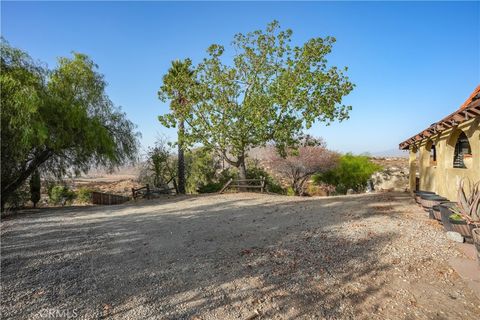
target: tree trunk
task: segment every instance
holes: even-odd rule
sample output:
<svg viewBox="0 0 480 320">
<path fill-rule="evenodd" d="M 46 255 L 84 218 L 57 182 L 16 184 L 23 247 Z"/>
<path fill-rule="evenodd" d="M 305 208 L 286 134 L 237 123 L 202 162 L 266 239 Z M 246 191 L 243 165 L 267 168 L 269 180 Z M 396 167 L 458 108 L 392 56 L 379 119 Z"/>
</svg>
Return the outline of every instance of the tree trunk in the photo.
<svg viewBox="0 0 480 320">
<path fill-rule="evenodd" d="M 176 179 L 172 179 L 174 180 L 172 181 L 174 186 L 175 191 L 178 195 L 179 193 L 179 191 Z"/>
<path fill-rule="evenodd" d="M 1 209 L 3 213 L 6 202 L 11 195 L 27 180 L 34 171 L 51 157 L 53 153 L 48 149 L 41 152 L 30 162 L 25 170 L 21 172 L 19 176 L 14 180 L 10 183 L 6 185 L 2 185 L 1 194 Z"/>
<path fill-rule="evenodd" d="M 183 140 L 184 128 L 184 121 L 180 119 L 178 127 L 178 169 L 177 173 L 178 177 L 178 193 L 181 194 L 185 194 L 186 192 L 185 183 L 186 185 L 185 176 L 185 162 L 183 145 L 182 138 Z"/>
<path fill-rule="evenodd" d="M 295 197 L 296 196 L 300 196 L 302 195 L 301 186 L 300 188 L 299 183 L 296 179 L 292 184 L 292 188 L 294 192 Z"/>
<path fill-rule="evenodd" d="M 242 157 L 239 161 L 239 167 L 238 165 L 239 174 L 239 178 L 240 180 L 244 180 L 247 179 L 246 167 L 245 163 L 245 159 L 243 158 Z M 245 182 L 241 182 L 240 184 L 245 184 Z"/>
</svg>

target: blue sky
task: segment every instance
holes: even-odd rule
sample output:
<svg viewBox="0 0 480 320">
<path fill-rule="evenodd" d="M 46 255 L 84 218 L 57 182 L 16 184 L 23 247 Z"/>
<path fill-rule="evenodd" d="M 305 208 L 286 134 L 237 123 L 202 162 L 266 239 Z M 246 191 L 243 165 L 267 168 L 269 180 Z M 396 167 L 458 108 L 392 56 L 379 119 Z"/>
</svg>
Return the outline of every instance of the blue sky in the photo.
<svg viewBox="0 0 480 320">
<path fill-rule="evenodd" d="M 142 145 L 151 145 L 158 134 L 165 134 L 174 140 L 174 131 L 163 128 L 157 120 L 157 115 L 167 112 L 169 106 L 157 100 L 157 91 L 172 59 L 191 57 L 196 63 L 205 56 L 205 49 L 212 43 L 222 44 L 228 47 L 235 33 L 264 28 L 267 23 L 275 19 L 285 28 L 293 28 L 293 43 L 300 44 L 313 37 L 330 35 L 338 38 L 328 62 L 341 67 L 348 66 L 350 78 L 357 88 L 343 101 L 353 106 L 350 120 L 328 126 L 318 125 L 311 129 L 311 133 L 325 138 L 330 148 L 344 152 L 378 152 L 397 148 L 399 143 L 455 110 L 480 82 L 480 2 L 301 2 L 267 2 L 261 3 L 189 2 L 1 2 L 1 34 L 14 46 L 25 50 L 32 56 L 54 67 L 58 56 L 70 56 L 71 51 L 86 53 L 97 63 L 109 84 L 108 93 L 114 103 L 121 106 L 143 134 Z"/>
</svg>

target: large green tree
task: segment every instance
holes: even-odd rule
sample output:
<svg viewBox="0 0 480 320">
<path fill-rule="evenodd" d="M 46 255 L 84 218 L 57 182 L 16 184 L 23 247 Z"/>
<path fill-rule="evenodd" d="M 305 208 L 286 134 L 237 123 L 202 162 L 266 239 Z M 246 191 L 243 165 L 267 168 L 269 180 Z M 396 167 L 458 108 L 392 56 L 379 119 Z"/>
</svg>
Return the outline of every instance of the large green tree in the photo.
<svg viewBox="0 0 480 320">
<path fill-rule="evenodd" d="M 115 107 L 105 92 L 106 83 L 102 75 L 98 73 L 96 64 L 86 55 L 74 53 L 72 58 L 59 58 L 56 68 L 51 70 L 39 63 L 32 60 L 28 54 L 11 46 L 2 38 L 1 45 L 1 128 L 1 200 L 2 208 L 12 194 L 25 183 L 30 175 L 40 168 L 42 172 L 60 177 L 68 171 L 78 173 L 87 171 L 91 166 L 103 166 L 114 167 L 136 157 L 138 145 L 138 135 L 135 131 L 135 127 L 119 109 Z"/>
<path fill-rule="evenodd" d="M 158 93 L 160 100 L 165 101 L 170 100 L 171 109 L 175 116 L 176 120 L 173 126 L 178 125 L 178 142 L 178 165 L 177 169 L 178 185 L 178 192 L 185 195 L 186 189 L 185 166 L 185 159 L 184 152 L 185 146 L 184 142 L 185 130 L 185 123 L 184 119 L 189 112 L 192 104 L 191 93 L 195 88 L 196 83 L 194 77 L 194 72 L 192 69 L 192 63 L 190 59 L 186 59 L 182 61 L 178 60 L 173 61 L 171 66 L 167 73 L 163 77 L 163 83 Z"/>
<path fill-rule="evenodd" d="M 295 147 L 302 131 L 311 127 L 316 121 L 329 123 L 335 120 L 345 120 L 351 107 L 341 104 L 342 98 L 354 88 L 344 71 L 328 64 L 326 57 L 331 51 L 335 39 L 331 37 L 312 38 L 299 47 L 291 45 L 292 30 L 281 30 L 277 21 L 272 21 L 266 29 L 235 35 L 233 43 L 234 51 L 232 64 L 226 65 L 227 57 L 223 46 L 215 44 L 209 47 L 208 56 L 195 68 L 195 79 L 197 83 L 194 90 L 190 90 L 186 98 L 190 103 L 186 105 L 180 104 L 172 105 L 172 112 L 160 117 L 161 122 L 168 127 L 175 126 L 180 115 L 185 123 L 184 142 L 188 144 L 200 143 L 214 150 L 230 164 L 238 168 L 241 179 L 246 177 L 245 159 L 249 149 L 274 142 L 280 154 L 285 155 L 290 148 Z"/>
</svg>

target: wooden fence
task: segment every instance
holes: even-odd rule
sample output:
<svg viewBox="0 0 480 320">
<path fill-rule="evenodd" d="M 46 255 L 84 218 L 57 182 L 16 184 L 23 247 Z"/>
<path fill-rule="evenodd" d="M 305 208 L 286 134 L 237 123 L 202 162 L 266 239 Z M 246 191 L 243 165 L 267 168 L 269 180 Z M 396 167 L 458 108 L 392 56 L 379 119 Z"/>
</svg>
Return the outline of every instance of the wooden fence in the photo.
<svg viewBox="0 0 480 320">
<path fill-rule="evenodd" d="M 235 180 L 231 179 L 225 184 L 219 192 L 220 193 L 222 193 L 229 188 L 235 188 L 239 190 L 248 191 L 248 189 L 259 189 L 262 193 L 266 191 L 266 182 L 265 177 L 260 177 L 260 179 L 239 179 Z"/>
<path fill-rule="evenodd" d="M 139 188 L 135 189 L 135 188 L 130 189 L 132 190 L 132 198 L 135 199 L 140 196 L 144 196 L 148 197 L 150 193 L 150 188 L 148 183 L 146 186 Z"/>
<path fill-rule="evenodd" d="M 111 205 L 120 204 L 126 202 L 130 200 L 130 198 L 124 196 L 105 193 L 97 192 L 92 192 L 92 202 L 93 204 L 102 205 Z"/>
<path fill-rule="evenodd" d="M 176 188 L 171 188 L 167 186 L 167 185 L 162 188 L 160 188 L 150 187 L 148 183 L 146 186 L 137 189 L 133 188 L 131 189 L 132 191 L 132 198 L 135 199 L 139 197 L 143 197 L 149 199 L 158 195 L 163 194 L 170 194 L 174 191 L 176 191 Z"/>
</svg>

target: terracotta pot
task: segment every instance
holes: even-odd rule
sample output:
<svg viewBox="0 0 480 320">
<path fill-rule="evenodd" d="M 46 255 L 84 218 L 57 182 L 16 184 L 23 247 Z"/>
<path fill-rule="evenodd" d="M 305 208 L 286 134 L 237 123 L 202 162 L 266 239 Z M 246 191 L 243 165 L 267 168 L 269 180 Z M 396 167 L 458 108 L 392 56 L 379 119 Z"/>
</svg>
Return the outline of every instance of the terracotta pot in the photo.
<svg viewBox="0 0 480 320">
<path fill-rule="evenodd" d="M 472 230 L 472 234 L 475 247 L 476 247 L 477 256 L 477 260 L 480 266 L 480 226 L 479 228 L 475 228 Z"/>
<path fill-rule="evenodd" d="M 444 227 L 445 231 L 452 231 L 452 227 L 449 218 L 450 214 L 451 215 L 455 213 L 451 210 L 452 207 L 456 207 L 458 203 L 454 202 L 444 202 L 439 205 L 441 220 L 441 221 Z"/>
<path fill-rule="evenodd" d="M 473 226 L 469 225 L 468 225 L 466 220 L 454 220 L 449 218 L 450 223 L 452 227 L 452 231 L 454 231 L 460 233 L 463 237 L 470 238 L 472 237 L 472 232 Z"/>
</svg>

